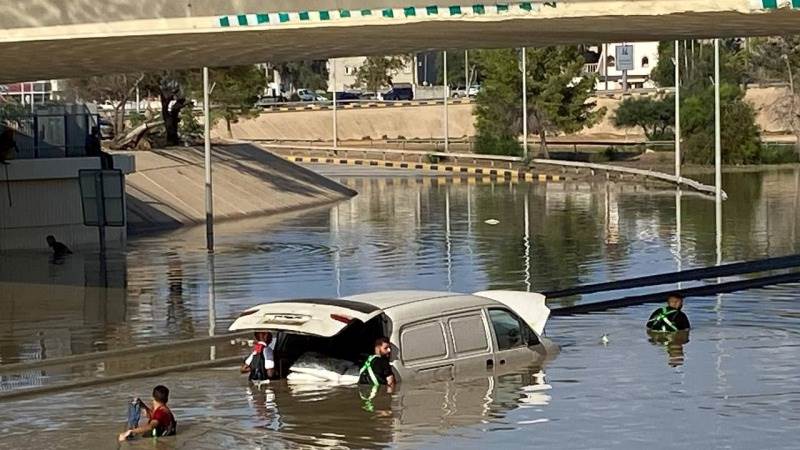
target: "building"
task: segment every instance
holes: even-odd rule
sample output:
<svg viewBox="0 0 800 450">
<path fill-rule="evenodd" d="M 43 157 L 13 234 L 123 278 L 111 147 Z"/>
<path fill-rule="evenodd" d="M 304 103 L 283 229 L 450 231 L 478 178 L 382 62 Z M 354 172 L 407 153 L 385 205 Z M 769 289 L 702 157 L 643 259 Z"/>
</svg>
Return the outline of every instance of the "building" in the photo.
<svg viewBox="0 0 800 450">
<path fill-rule="evenodd" d="M 60 99 L 65 86 L 63 80 L 40 80 L 40 81 L 13 83 L 5 85 L 0 85 L 0 96 L 15 100 L 19 103 L 24 105 L 39 104 Z"/>
<path fill-rule="evenodd" d="M 328 80 L 329 92 L 333 90 L 332 87 L 338 92 L 363 89 L 357 86 L 356 77 L 357 70 L 366 62 L 366 57 L 350 57 L 342 58 L 330 59 L 328 65 L 329 78 Z M 392 76 L 393 83 L 415 83 L 414 70 L 414 64 L 412 59 L 402 70 Z"/>
<path fill-rule="evenodd" d="M 590 47 L 586 55 L 585 72 L 598 74 L 597 90 L 621 90 L 623 86 L 623 72 L 617 68 L 615 57 L 618 46 L 633 45 L 633 55 L 634 69 L 628 71 L 627 78 L 629 89 L 652 88 L 656 87 L 650 78 L 651 72 L 658 62 L 658 41 L 650 42 L 624 43 L 611 43 Z"/>
</svg>

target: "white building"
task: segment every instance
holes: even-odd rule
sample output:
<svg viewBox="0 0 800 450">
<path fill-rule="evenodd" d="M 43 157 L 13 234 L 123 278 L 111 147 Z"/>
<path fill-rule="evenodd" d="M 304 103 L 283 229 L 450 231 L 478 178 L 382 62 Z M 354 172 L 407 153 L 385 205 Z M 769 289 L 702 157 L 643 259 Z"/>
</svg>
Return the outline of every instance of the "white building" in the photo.
<svg viewBox="0 0 800 450">
<path fill-rule="evenodd" d="M 339 92 L 364 89 L 358 87 L 356 81 L 356 73 L 361 66 L 366 61 L 366 57 L 349 57 L 345 58 L 329 59 L 328 64 L 329 77 L 328 82 L 328 90 L 330 93 L 334 89 Z M 414 83 L 414 66 L 413 61 L 409 61 L 401 70 L 392 75 L 393 83 Z M 384 87 L 388 90 L 388 86 Z"/>
<path fill-rule="evenodd" d="M 629 89 L 646 88 L 656 87 L 650 78 L 651 72 L 658 62 L 658 42 L 652 42 L 622 43 L 611 43 L 598 46 L 594 49 L 600 58 L 594 62 L 587 61 L 585 71 L 599 74 L 596 90 L 619 90 L 623 88 L 623 73 L 617 67 L 615 58 L 617 47 L 624 45 L 633 45 L 633 70 L 628 70 L 627 75 Z"/>
</svg>

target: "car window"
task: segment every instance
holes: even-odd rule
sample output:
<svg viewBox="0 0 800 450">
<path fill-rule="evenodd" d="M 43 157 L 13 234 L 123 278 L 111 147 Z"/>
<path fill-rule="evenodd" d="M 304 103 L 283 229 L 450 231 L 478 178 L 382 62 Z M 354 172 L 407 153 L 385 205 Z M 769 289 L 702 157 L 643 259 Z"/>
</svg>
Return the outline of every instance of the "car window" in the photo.
<svg viewBox="0 0 800 450">
<path fill-rule="evenodd" d="M 444 331 L 439 321 L 421 323 L 405 327 L 401 332 L 401 356 L 405 364 L 447 358 L 447 347 L 445 341 Z"/>
<path fill-rule="evenodd" d="M 498 344 L 498 350 L 505 350 L 530 345 L 535 345 L 539 343 L 538 338 L 522 320 L 508 310 L 502 309 L 490 309 L 489 314 Z"/>
<path fill-rule="evenodd" d="M 486 352 L 489 348 L 485 328 L 484 321 L 480 313 L 473 314 L 452 318 L 448 321 L 452 337 L 453 337 L 455 353 L 459 355 L 474 353 Z"/>
</svg>

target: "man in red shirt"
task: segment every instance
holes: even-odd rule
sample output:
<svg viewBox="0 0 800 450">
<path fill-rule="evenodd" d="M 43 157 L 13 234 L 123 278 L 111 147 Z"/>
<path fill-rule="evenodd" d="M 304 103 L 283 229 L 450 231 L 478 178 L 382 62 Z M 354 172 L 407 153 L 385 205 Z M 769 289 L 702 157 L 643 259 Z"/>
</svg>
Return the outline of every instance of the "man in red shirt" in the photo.
<svg viewBox="0 0 800 450">
<path fill-rule="evenodd" d="M 144 402 L 138 399 L 138 406 L 146 411 L 148 418 L 147 424 L 140 426 L 137 424 L 128 424 L 133 427 L 119 435 L 119 441 L 124 441 L 134 435 L 139 435 L 156 437 L 169 436 L 176 434 L 176 421 L 171 411 L 167 405 L 169 398 L 169 389 L 164 386 L 160 385 L 153 389 L 152 398 L 153 396 L 152 406 L 148 407 Z"/>
</svg>

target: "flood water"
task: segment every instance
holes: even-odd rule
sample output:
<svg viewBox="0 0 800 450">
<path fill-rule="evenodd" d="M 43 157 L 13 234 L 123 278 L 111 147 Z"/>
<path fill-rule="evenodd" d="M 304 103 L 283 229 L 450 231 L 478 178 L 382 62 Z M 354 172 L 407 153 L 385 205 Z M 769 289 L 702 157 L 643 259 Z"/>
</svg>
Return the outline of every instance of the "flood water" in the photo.
<svg viewBox="0 0 800 450">
<path fill-rule="evenodd" d="M 340 204 L 296 214 L 218 224 L 216 253 L 211 259 L 204 251 L 204 229 L 184 230 L 130 239 L 127 253 L 110 255 L 103 266 L 95 254 L 80 252 L 55 265 L 46 253 L 18 252 L 0 256 L 0 448 L 117 448 L 115 437 L 124 425 L 125 401 L 133 395 L 146 397 L 154 384 L 164 383 L 172 389 L 171 405 L 179 421 L 178 437 L 125 443 L 121 448 L 432 448 L 507 448 L 538 445 L 560 448 L 796 448 L 796 425 L 800 419 L 800 392 L 796 379 L 800 363 L 800 293 L 797 283 L 689 300 L 685 308 L 693 327 L 688 342 L 657 343 L 650 340 L 642 327 L 654 304 L 585 315 L 551 318 L 546 334 L 562 346 L 562 353 L 543 367 L 519 367 L 506 372 L 421 386 L 403 385 L 392 395 L 382 394 L 366 405 L 354 388 L 299 390 L 279 381 L 258 392 L 250 389 L 231 363 L 127 380 L 123 375 L 139 370 L 223 358 L 247 352 L 228 340 L 157 350 L 101 360 L 80 359 L 93 353 L 223 334 L 240 310 L 261 302 L 288 297 L 334 297 L 387 289 L 425 289 L 473 292 L 486 289 L 543 290 L 797 252 L 800 172 L 791 170 L 726 174 L 722 245 L 717 248 L 713 199 L 654 186 L 596 183 L 469 183 L 458 180 L 406 177 L 347 177 L 340 180 L 361 194 Z M 116 376 L 120 381 L 26 397 L 3 399 L 2 394 Z M 550 306 L 612 298 L 612 293 L 553 301 Z M 42 361 L 81 354 L 70 365 L 46 366 Z"/>
</svg>

